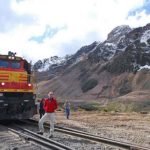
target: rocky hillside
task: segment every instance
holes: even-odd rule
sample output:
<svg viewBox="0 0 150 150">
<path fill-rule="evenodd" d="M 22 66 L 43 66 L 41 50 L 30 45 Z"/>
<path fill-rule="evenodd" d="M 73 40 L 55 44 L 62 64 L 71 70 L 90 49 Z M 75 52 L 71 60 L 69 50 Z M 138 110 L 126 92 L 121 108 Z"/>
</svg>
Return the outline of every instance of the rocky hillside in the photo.
<svg viewBox="0 0 150 150">
<path fill-rule="evenodd" d="M 39 61 L 32 67 L 36 70 L 36 74 L 38 85 L 38 91 L 42 97 L 44 95 L 50 90 L 53 90 L 59 98 L 82 99 L 90 100 L 97 99 L 106 99 L 121 98 L 127 95 L 128 99 L 133 99 L 136 92 L 138 98 L 139 98 L 138 94 L 143 91 L 145 95 L 143 99 L 150 99 L 150 69 L 139 69 L 145 66 L 145 68 L 149 68 L 150 64 L 150 24 L 147 24 L 146 26 L 133 29 L 125 25 L 117 27 L 111 31 L 108 35 L 107 39 L 103 42 L 95 42 L 89 45 L 85 46 L 78 50 L 76 54 L 63 58 L 55 57 L 59 61 L 44 63 L 44 60 Z M 44 71 L 40 70 L 43 68 Z"/>
</svg>

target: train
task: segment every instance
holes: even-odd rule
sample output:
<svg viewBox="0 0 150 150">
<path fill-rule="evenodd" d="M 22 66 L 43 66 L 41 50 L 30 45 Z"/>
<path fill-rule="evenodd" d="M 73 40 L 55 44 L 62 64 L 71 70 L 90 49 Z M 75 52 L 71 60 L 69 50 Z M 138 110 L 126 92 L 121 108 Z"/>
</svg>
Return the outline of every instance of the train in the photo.
<svg viewBox="0 0 150 150">
<path fill-rule="evenodd" d="M 35 102 L 36 96 L 32 77 L 31 64 L 25 59 L 21 57 L 16 56 L 16 53 L 9 51 L 7 55 L 4 55 L 0 54 L 0 120 L 8 120 L 23 119 L 27 119 L 31 118 L 35 113 L 36 115 L 36 107 Z"/>
</svg>

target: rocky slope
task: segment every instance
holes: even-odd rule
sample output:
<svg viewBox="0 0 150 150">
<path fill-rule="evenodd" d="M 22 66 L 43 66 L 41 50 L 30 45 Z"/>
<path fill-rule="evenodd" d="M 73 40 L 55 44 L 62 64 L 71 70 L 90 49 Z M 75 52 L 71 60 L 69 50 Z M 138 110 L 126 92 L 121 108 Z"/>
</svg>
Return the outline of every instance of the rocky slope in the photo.
<svg viewBox="0 0 150 150">
<path fill-rule="evenodd" d="M 107 39 L 103 42 L 95 42 L 89 45 L 83 47 L 75 54 L 71 56 L 66 57 L 63 61 L 58 61 L 52 64 L 49 63 L 48 68 L 45 72 L 39 72 L 40 67 L 35 67 L 38 63 L 34 65 L 34 69 L 36 69 L 36 74 L 38 81 L 39 92 L 42 96 L 46 94 L 49 90 L 53 90 L 59 98 L 82 99 L 100 99 L 104 98 L 111 99 L 124 96 L 128 93 L 128 98 L 136 91 L 150 91 L 150 69 L 139 69 L 144 66 L 150 67 L 150 24 L 147 24 L 146 26 L 133 29 L 125 25 L 117 27 L 110 32 Z M 40 65 L 44 68 L 44 64 Z M 147 93 L 150 99 L 150 94 Z M 147 99 L 147 97 L 144 98 Z"/>
</svg>

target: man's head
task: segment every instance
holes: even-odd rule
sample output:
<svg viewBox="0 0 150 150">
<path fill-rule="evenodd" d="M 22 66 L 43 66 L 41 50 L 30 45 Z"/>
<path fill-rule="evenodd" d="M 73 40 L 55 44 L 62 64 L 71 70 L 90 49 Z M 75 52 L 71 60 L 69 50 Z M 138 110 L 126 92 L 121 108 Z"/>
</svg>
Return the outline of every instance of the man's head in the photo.
<svg viewBox="0 0 150 150">
<path fill-rule="evenodd" d="M 53 92 L 51 90 L 48 94 L 48 97 L 51 98 L 53 97 Z"/>
</svg>

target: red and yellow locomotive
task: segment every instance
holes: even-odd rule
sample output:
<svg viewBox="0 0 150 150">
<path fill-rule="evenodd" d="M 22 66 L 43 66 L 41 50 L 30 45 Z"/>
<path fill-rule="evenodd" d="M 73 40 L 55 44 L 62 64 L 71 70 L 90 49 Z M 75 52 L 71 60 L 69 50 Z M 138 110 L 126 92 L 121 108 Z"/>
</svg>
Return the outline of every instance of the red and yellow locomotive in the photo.
<svg viewBox="0 0 150 150">
<path fill-rule="evenodd" d="M 29 118 L 33 116 L 35 112 L 35 97 L 34 90 L 32 82 L 31 73 L 31 65 L 24 59 L 20 57 L 15 56 L 16 53 L 8 52 L 8 55 L 0 55 L 0 120 L 9 119 L 25 119 Z"/>
</svg>

